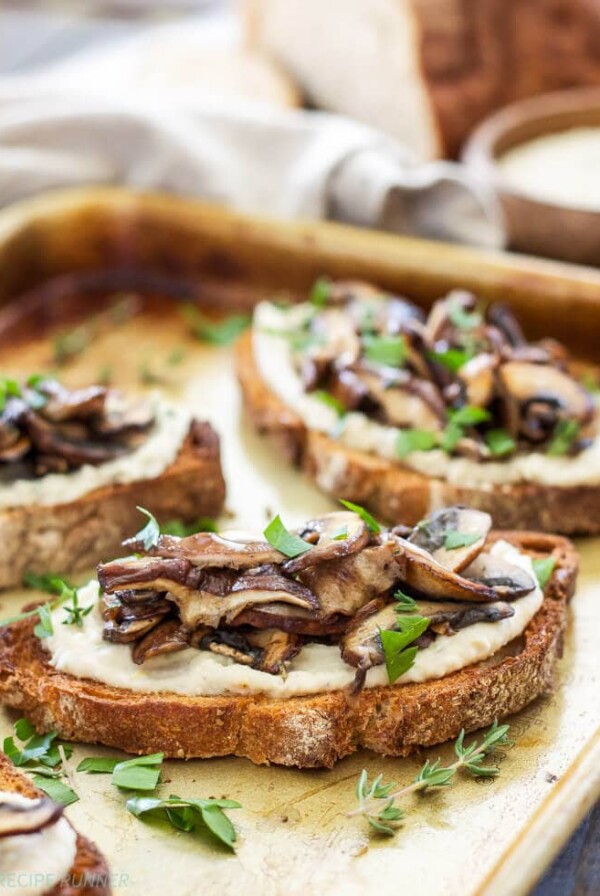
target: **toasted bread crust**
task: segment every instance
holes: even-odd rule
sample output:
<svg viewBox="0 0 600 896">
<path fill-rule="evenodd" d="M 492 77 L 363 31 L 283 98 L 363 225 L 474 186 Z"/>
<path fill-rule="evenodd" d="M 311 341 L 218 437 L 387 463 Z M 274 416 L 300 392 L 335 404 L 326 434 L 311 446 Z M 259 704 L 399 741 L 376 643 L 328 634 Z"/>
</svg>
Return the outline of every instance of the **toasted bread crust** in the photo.
<svg viewBox="0 0 600 896">
<path fill-rule="evenodd" d="M 283 403 L 261 378 L 253 356 L 251 333 L 247 333 L 237 343 L 237 371 L 247 413 L 257 430 L 271 438 L 289 461 L 301 467 L 322 490 L 334 496 L 364 505 L 382 519 L 392 523 L 414 525 L 434 509 L 454 504 L 462 504 L 491 513 L 497 528 L 561 533 L 567 535 L 600 533 L 600 516 L 597 511 L 600 500 L 600 486 L 551 487 L 535 483 L 523 483 L 483 488 L 462 488 L 439 479 L 433 479 L 394 462 L 360 451 L 351 450 L 322 433 L 307 428 L 300 417 Z"/>
<path fill-rule="evenodd" d="M 47 891 L 43 896 L 110 896 L 109 871 L 106 861 L 93 843 L 77 833 L 77 852 L 75 862 L 66 879 Z M 28 779 L 16 769 L 4 755 L 0 754 L 0 790 L 18 793 L 26 797 L 35 798 L 43 795 Z"/>
<path fill-rule="evenodd" d="M 338 759 L 364 746 L 385 755 L 406 756 L 414 750 L 456 737 L 462 728 L 477 729 L 518 710 L 553 687 L 556 663 L 562 651 L 563 633 L 567 623 L 568 601 L 573 594 L 578 568 L 576 550 L 566 539 L 533 533 L 506 532 L 493 537 L 506 537 L 521 549 L 535 553 L 553 553 L 557 563 L 542 606 L 521 637 L 493 659 L 468 667 L 436 681 L 365 689 L 354 701 L 341 691 L 277 700 L 262 695 L 246 696 L 187 697 L 168 693 L 135 693 L 54 671 L 39 640 L 32 633 L 31 619 L 0 630 L 0 701 L 22 710 L 41 732 L 55 728 L 63 738 L 86 742 L 100 742 L 135 754 L 161 751 L 174 758 L 214 757 L 232 754 L 248 758 L 257 764 L 272 763 L 302 767 L 333 766 Z"/>
<path fill-rule="evenodd" d="M 135 506 L 144 506 L 161 520 L 176 518 L 189 522 L 200 516 L 215 517 L 221 513 L 225 495 L 225 485 L 220 464 L 218 436 L 209 424 L 194 421 L 174 462 L 157 478 L 101 487 L 72 502 L 53 506 L 26 506 L 0 511 L 0 541 L 3 547 L 0 563 L 0 589 L 20 584 L 26 572 L 44 573 L 50 571 L 64 574 L 89 567 L 118 553 L 123 539 L 138 529 L 141 517 Z"/>
</svg>

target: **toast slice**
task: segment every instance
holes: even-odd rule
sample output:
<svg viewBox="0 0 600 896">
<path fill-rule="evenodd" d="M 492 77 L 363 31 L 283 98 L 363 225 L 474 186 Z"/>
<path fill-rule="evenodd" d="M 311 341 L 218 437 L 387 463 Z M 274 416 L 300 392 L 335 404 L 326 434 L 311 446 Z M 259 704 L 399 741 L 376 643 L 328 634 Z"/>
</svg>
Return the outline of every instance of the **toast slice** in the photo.
<svg viewBox="0 0 600 896">
<path fill-rule="evenodd" d="M 336 498 L 342 498 L 367 507 L 378 517 L 388 522 L 413 526 L 433 510 L 448 505 L 461 504 L 490 513 L 497 528 L 558 532 L 568 535 L 600 533 L 600 517 L 597 512 L 600 495 L 600 485 L 564 487 L 542 485 L 533 482 L 475 488 L 458 487 L 443 480 L 428 477 L 401 464 L 362 451 L 352 450 L 319 431 L 308 429 L 300 417 L 283 403 L 262 379 L 253 354 L 252 335 L 250 331 L 241 337 L 236 347 L 237 373 L 243 395 L 245 409 L 254 427 L 261 433 L 270 437 L 287 460 L 303 469 L 320 489 Z"/>
<path fill-rule="evenodd" d="M 364 746 L 388 756 L 405 756 L 422 747 L 437 744 L 456 737 L 462 728 L 474 730 L 517 711 L 553 687 L 568 616 L 568 603 L 574 591 L 579 562 L 573 544 L 563 538 L 535 533 L 495 532 L 491 539 L 504 538 L 532 556 L 552 554 L 555 560 L 553 574 L 545 589 L 544 602 L 523 633 L 491 658 L 431 682 L 368 688 L 350 700 L 345 690 L 279 700 L 260 695 L 242 696 L 187 697 L 168 693 L 136 693 L 58 672 L 48 663 L 48 655 L 33 633 L 33 620 L 26 620 L 0 630 L 0 701 L 25 713 L 40 731 L 57 730 L 61 737 L 75 741 L 103 743 L 133 753 L 163 752 L 171 758 L 193 758 L 238 755 L 259 764 L 271 763 L 301 767 L 332 767 L 338 760 Z"/>
<path fill-rule="evenodd" d="M 91 567 L 100 560 L 112 555 L 119 550 L 122 540 L 133 532 L 139 524 L 139 515 L 135 505 L 142 505 L 162 521 L 177 518 L 189 523 L 200 516 L 215 517 L 221 513 L 225 497 L 225 484 L 220 463 L 219 438 L 208 422 L 193 421 L 176 459 L 159 477 L 97 488 L 72 502 L 49 506 L 22 506 L 0 511 L 0 538 L 3 548 L 0 564 L 0 589 L 20 584 L 25 572 L 43 573 L 49 570 L 64 574 Z"/>
<path fill-rule="evenodd" d="M 77 833 L 77 848 L 76 859 L 66 879 L 44 893 L 44 896 L 101 896 L 108 896 L 111 892 L 109 881 L 109 870 L 106 861 L 94 844 Z M 29 798 L 40 797 L 44 795 L 22 774 L 12 765 L 6 756 L 0 753 L 0 790 L 13 792 Z"/>
</svg>

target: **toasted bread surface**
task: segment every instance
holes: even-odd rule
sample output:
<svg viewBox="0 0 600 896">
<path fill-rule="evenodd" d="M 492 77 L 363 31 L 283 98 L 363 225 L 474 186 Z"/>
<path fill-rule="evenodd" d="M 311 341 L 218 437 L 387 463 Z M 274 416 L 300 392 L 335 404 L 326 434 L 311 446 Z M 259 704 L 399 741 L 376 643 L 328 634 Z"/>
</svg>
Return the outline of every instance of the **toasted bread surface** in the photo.
<svg viewBox="0 0 600 896">
<path fill-rule="evenodd" d="M 191 697 L 167 693 L 136 693 L 58 672 L 49 664 L 49 656 L 32 632 L 33 623 L 29 619 L 0 630 L 0 701 L 22 710 L 41 732 L 56 729 L 64 739 L 109 745 L 133 753 L 164 752 L 168 757 L 185 758 L 238 755 L 259 764 L 270 763 L 302 767 L 333 766 L 337 760 L 365 746 L 385 755 L 405 756 L 422 746 L 434 745 L 457 736 L 461 729 L 474 730 L 513 713 L 552 688 L 578 569 L 577 555 L 572 544 L 563 538 L 534 533 L 498 532 L 493 537 L 505 537 L 520 549 L 535 554 L 553 554 L 556 562 L 543 604 L 521 637 L 490 659 L 434 681 L 364 689 L 357 698 L 350 699 L 343 690 L 310 696 L 276 700 L 263 695 Z"/>
<path fill-rule="evenodd" d="M 442 480 L 428 477 L 401 464 L 360 451 L 352 450 L 322 433 L 309 429 L 295 412 L 286 406 L 262 379 L 254 359 L 251 333 L 246 333 L 239 341 L 236 348 L 238 377 L 244 398 L 244 406 L 255 428 L 272 439 L 288 461 L 300 466 L 321 489 L 334 497 L 346 499 L 365 506 L 382 519 L 392 523 L 414 525 L 431 511 L 447 505 L 462 504 L 491 513 L 497 528 L 530 530 L 569 535 L 600 533 L 600 515 L 597 510 L 600 499 L 600 485 L 564 487 L 549 486 L 531 482 L 483 487 L 460 487 Z"/>
<path fill-rule="evenodd" d="M 43 896 L 94 896 L 108 896 L 111 892 L 109 881 L 109 871 L 106 861 L 94 844 L 77 833 L 77 850 L 76 859 L 66 879 L 47 891 Z M 4 755 L 0 753 L 0 790 L 18 793 L 26 797 L 33 798 L 43 795 L 26 776 L 19 772 Z"/>
<path fill-rule="evenodd" d="M 89 567 L 118 553 L 123 539 L 138 529 L 141 517 L 135 506 L 144 506 L 162 521 L 175 518 L 188 522 L 200 516 L 215 517 L 221 513 L 225 496 L 225 485 L 221 469 L 218 436 L 208 423 L 194 421 L 175 460 L 159 477 L 98 488 L 69 503 L 49 506 L 24 506 L 0 511 L 0 537 L 3 547 L 0 563 L 0 589 L 20 584 L 26 572 L 42 573 L 50 571 L 64 574 Z"/>
</svg>

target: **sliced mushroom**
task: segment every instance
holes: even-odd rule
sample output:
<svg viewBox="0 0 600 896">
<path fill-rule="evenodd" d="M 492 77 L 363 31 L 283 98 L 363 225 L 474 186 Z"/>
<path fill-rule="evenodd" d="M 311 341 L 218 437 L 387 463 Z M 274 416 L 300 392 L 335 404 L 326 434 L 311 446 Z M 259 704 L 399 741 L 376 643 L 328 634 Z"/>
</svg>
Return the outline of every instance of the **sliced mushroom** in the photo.
<svg viewBox="0 0 600 896">
<path fill-rule="evenodd" d="M 115 393 L 109 393 L 104 415 L 95 423 L 95 430 L 105 436 L 113 436 L 132 430 L 145 430 L 153 424 L 155 417 L 151 402 L 145 398 L 139 397 L 134 400 L 124 400 Z"/>
<path fill-rule="evenodd" d="M 63 436 L 57 428 L 43 419 L 32 410 L 28 410 L 23 416 L 22 425 L 34 448 L 42 454 L 57 455 L 61 457 L 71 465 L 77 467 L 85 464 L 98 465 L 114 459 L 124 453 L 124 446 L 108 443 L 95 442 L 90 439 L 84 440 L 76 440 Z"/>
<path fill-rule="evenodd" d="M 537 586 L 531 574 L 524 570 L 519 566 L 498 558 L 487 552 L 482 552 L 463 572 L 464 576 L 472 581 L 477 582 L 494 589 L 497 595 L 504 600 L 513 600 L 529 593 Z"/>
<path fill-rule="evenodd" d="M 10 440 L 7 436 L 3 441 L 3 429 L 0 425 L 0 462 L 13 463 L 25 457 L 31 448 L 31 440 L 26 436 L 20 434 L 18 430 L 14 430 L 16 438 Z"/>
<path fill-rule="evenodd" d="M 55 423 L 70 420 L 85 420 L 102 414 L 107 396 L 108 390 L 102 386 L 91 386 L 83 389 L 69 390 L 54 380 L 43 380 L 36 390 L 47 396 L 47 401 L 40 410 L 43 417 L 48 420 Z M 27 389 L 24 396 L 27 397 Z"/>
<path fill-rule="evenodd" d="M 395 371 L 376 371 L 364 366 L 359 375 L 368 387 L 370 396 L 378 405 L 385 421 L 393 426 L 410 427 L 429 430 L 439 430 L 445 422 L 445 407 L 437 389 L 431 381 L 412 376 L 407 370 Z"/>
<path fill-rule="evenodd" d="M 481 353 L 470 360 L 459 369 L 458 376 L 464 387 L 465 398 L 467 405 L 486 408 L 494 398 L 495 384 L 495 371 L 500 360 L 494 355 L 487 353 Z"/>
<path fill-rule="evenodd" d="M 152 615 L 140 618 L 132 618 L 119 621 L 110 619 L 105 620 L 103 631 L 103 639 L 112 643 L 119 643 L 123 644 L 135 642 L 146 635 L 159 625 L 165 617 L 166 613 L 157 613 Z"/>
<path fill-rule="evenodd" d="M 501 332 L 508 343 L 514 347 L 519 347 L 525 345 L 525 337 L 514 313 L 508 305 L 496 302 L 487 307 L 486 318 L 487 322 L 495 327 Z"/>
<path fill-rule="evenodd" d="M 223 567 L 231 569 L 248 569 L 270 563 L 281 563 L 286 557 L 267 542 L 251 536 L 236 532 L 215 534 L 207 532 L 200 532 L 183 538 L 161 534 L 156 545 L 147 551 L 149 556 L 154 557 L 181 559 L 200 569 L 207 567 Z M 145 550 L 142 543 L 133 538 L 124 542 L 124 546 L 135 552 L 141 552 Z"/>
<path fill-rule="evenodd" d="M 300 607 L 282 603 L 266 604 L 248 607 L 235 617 L 231 624 L 235 626 L 244 626 L 248 625 L 257 630 L 276 628 L 285 632 L 310 636 L 337 636 L 345 631 L 349 622 L 349 616 L 340 613 L 331 615 L 326 618 L 318 618 L 312 613 Z"/>
<path fill-rule="evenodd" d="M 506 363 L 500 367 L 498 374 L 505 400 L 508 427 L 512 435 L 516 436 L 522 434 L 533 441 L 541 441 L 552 433 L 557 419 L 562 418 L 571 419 L 581 423 L 586 423 L 593 417 L 594 405 L 591 397 L 577 381 L 567 374 L 553 366 L 514 361 Z"/>
<path fill-rule="evenodd" d="M 300 536 L 314 545 L 312 549 L 283 563 L 283 568 L 287 574 L 295 574 L 304 569 L 330 560 L 343 558 L 361 550 L 369 543 L 370 535 L 368 527 L 358 515 L 350 511 L 339 511 L 323 515 L 310 521 L 297 532 Z"/>
<path fill-rule="evenodd" d="M 451 320 L 450 315 L 452 307 L 458 307 L 467 312 L 473 312 L 477 304 L 477 297 L 465 290 L 453 290 L 444 298 L 436 302 L 433 306 L 428 317 L 425 330 L 427 339 L 431 345 L 450 336 L 455 328 Z"/>
<path fill-rule="evenodd" d="M 360 342 L 353 319 L 343 310 L 336 308 L 328 308 L 315 316 L 311 325 L 311 329 L 314 334 L 322 338 L 322 344 L 317 344 L 313 349 L 309 351 L 309 355 L 319 360 L 328 359 L 335 360 L 340 367 L 348 366 L 356 362 L 360 353 Z"/>
<path fill-rule="evenodd" d="M 275 629 L 263 629 L 259 631 L 249 632 L 246 636 L 251 646 L 260 649 L 260 658 L 253 666 L 259 670 L 271 674 L 279 674 L 285 671 L 285 664 L 300 652 L 304 641 L 300 636 Z"/>
<path fill-rule="evenodd" d="M 421 595 L 435 599 L 484 602 L 498 600 L 498 595 L 494 589 L 481 582 L 476 582 L 455 573 L 436 561 L 432 554 L 405 540 L 403 544 L 407 563 L 406 571 L 403 581 L 414 591 Z"/>
<path fill-rule="evenodd" d="M 450 571 L 456 573 L 464 569 L 477 555 L 482 549 L 492 524 L 491 516 L 485 512 L 456 506 L 443 509 L 432 514 L 418 525 L 408 537 L 408 541 L 432 555 L 435 561 Z M 465 536 L 468 541 L 475 536 L 479 536 L 476 540 L 461 547 L 446 548 L 446 540 L 453 537 Z"/>
<path fill-rule="evenodd" d="M 182 626 L 179 620 L 168 620 L 155 627 L 152 631 L 135 644 L 132 650 L 132 659 L 134 663 L 139 665 L 150 659 L 160 655 L 164 655 L 183 650 L 189 647 L 189 631 Z"/>
<path fill-rule="evenodd" d="M 22 803 L 22 798 L 10 799 L 10 794 L 3 794 L 0 803 L 0 838 L 26 835 L 36 833 L 55 823 L 62 816 L 64 807 L 45 797 L 28 800 Z"/>
</svg>

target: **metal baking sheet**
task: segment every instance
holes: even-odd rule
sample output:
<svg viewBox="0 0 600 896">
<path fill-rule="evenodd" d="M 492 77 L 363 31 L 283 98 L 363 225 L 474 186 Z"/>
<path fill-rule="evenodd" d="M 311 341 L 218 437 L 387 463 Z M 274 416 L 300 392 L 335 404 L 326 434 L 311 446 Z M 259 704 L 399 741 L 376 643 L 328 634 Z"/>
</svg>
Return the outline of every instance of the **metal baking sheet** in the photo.
<svg viewBox="0 0 600 896">
<path fill-rule="evenodd" d="M 556 693 L 538 701 L 510 720 L 514 745 L 500 753 L 501 775 L 493 782 L 462 779 L 453 787 L 408 801 L 406 822 L 393 839 L 373 838 L 360 820 L 344 817 L 354 805 L 354 786 L 361 769 L 401 783 L 410 781 L 426 758 L 450 760 L 451 746 L 431 749 L 411 759 L 385 759 L 365 751 L 343 760 L 332 770 L 305 771 L 252 765 L 249 761 L 232 758 L 165 763 L 160 793 L 186 796 L 228 796 L 239 800 L 244 808 L 230 813 L 240 834 L 236 856 L 212 844 L 208 838 L 175 832 L 159 825 L 142 823 L 124 810 L 125 797 L 111 786 L 106 776 L 74 775 L 81 800 L 66 811 L 75 824 L 96 841 L 109 859 L 116 894 L 163 894 L 168 889 L 183 896 L 201 891 L 223 895 L 244 888 L 270 896 L 318 892 L 325 894 L 397 894 L 400 889 L 429 896 L 501 896 L 526 894 L 600 792 L 600 697 L 597 647 L 600 636 L 600 539 L 581 540 L 581 572 Z M 278 511 L 290 525 L 334 506 L 297 472 L 281 465 L 274 449 L 257 436 L 243 419 L 230 350 L 208 347 L 192 340 L 174 303 L 164 303 L 94 339 L 82 356 L 60 371 L 67 384 L 93 381 L 102 367 L 113 364 L 121 384 L 140 390 L 139 369 L 149 362 L 166 376 L 163 392 L 211 420 L 221 434 L 228 491 L 228 524 L 259 526 Z M 2 351 L 2 374 L 11 375 L 45 369 L 51 362 L 50 341 L 39 339 Z M 25 592 L 0 593 L 0 616 L 5 616 L 21 606 Z M 71 766 L 87 755 L 116 754 L 103 748 L 76 746 Z M 187 350 L 182 364 L 172 368 L 164 363 L 174 347 Z M 0 736 L 9 734 L 16 715 L 1 710 Z M 316 229 L 320 240 L 327 242 L 327 229 Z M 0 222 L 0 274 L 2 266 L 2 230 Z"/>
</svg>

